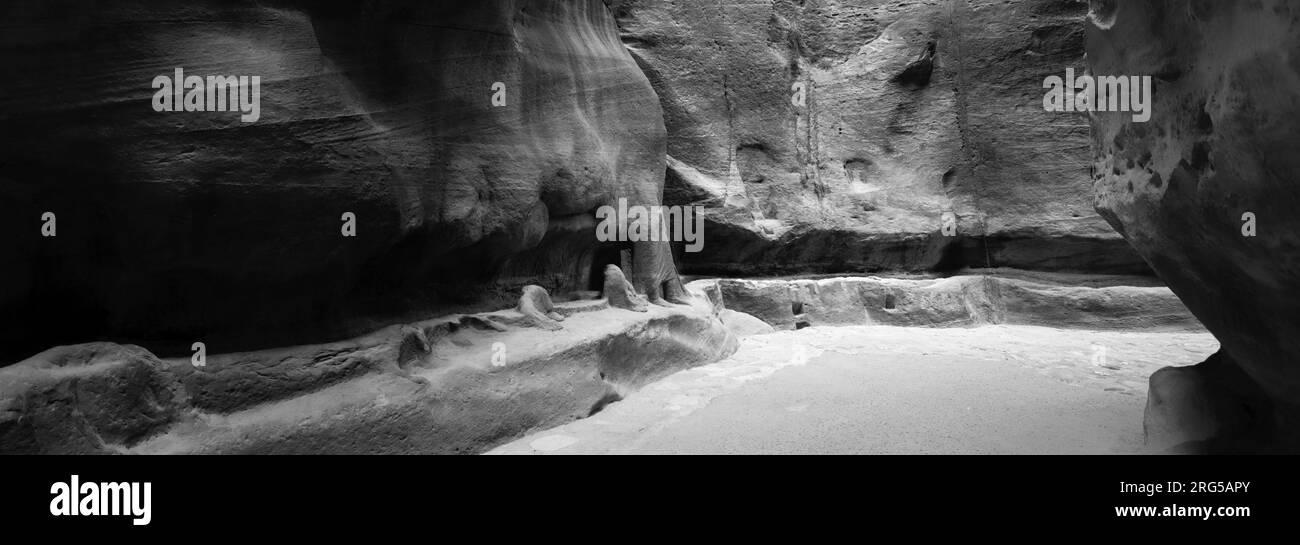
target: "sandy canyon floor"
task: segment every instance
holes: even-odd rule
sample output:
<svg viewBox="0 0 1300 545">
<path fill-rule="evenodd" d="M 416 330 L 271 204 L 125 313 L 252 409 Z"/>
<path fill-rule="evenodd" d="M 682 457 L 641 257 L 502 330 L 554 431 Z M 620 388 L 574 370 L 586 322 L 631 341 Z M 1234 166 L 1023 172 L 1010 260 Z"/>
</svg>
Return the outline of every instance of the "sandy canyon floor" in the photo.
<svg viewBox="0 0 1300 545">
<path fill-rule="evenodd" d="M 859 326 L 855 327 L 819 327 L 746 337 L 736 355 L 718 363 L 679 372 L 634 393 L 591 417 L 531 435 L 492 450 L 489 454 L 1128 454 L 1144 452 L 1142 422 L 1149 376 L 1163 366 L 1192 365 L 1215 353 L 1219 344 L 1209 333 L 1084 331 L 1022 326 L 992 326 L 964 329 Z"/>
</svg>

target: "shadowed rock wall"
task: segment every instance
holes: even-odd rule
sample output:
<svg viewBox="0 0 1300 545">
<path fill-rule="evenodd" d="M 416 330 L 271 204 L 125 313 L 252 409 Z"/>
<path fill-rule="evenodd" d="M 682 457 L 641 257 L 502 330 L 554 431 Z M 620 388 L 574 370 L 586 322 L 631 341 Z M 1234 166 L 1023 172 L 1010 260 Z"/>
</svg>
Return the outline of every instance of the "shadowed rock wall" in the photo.
<svg viewBox="0 0 1300 545">
<path fill-rule="evenodd" d="M 1098 113 L 1092 117 L 1097 209 L 1133 245 L 1222 344 L 1221 354 L 1198 369 L 1171 370 L 1153 376 L 1147 439 L 1156 438 L 1167 446 L 1215 438 L 1289 443 L 1296 448 L 1296 400 L 1300 400 L 1300 300 L 1294 293 L 1300 282 L 1300 185 L 1300 6 L 1288 1 L 1228 2 L 1151 0 L 1096 1 L 1088 38 L 1089 65 L 1093 74 L 1153 76 L 1154 113 L 1149 123 L 1135 123 L 1128 113 Z"/>
<path fill-rule="evenodd" d="M 135 342 L 166 353 L 202 339 L 218 352 L 340 337 L 408 316 L 513 306 L 520 285 L 537 283 L 560 293 L 585 289 L 631 245 L 598 252 L 593 211 L 622 197 L 639 204 L 658 204 L 663 183 L 665 134 L 658 98 L 619 39 L 614 19 L 601 0 L 393 1 L 372 2 L 128 1 L 107 4 L 68 0 L 15 1 L 0 7 L 7 28 L 0 42 L 0 248 L 1 351 L 9 362 L 54 344 L 102 339 Z M 181 67 L 188 75 L 260 76 L 260 120 L 245 124 L 232 112 L 154 112 L 152 80 Z M 644 243 L 631 252 L 629 278 L 644 292 L 674 286 L 677 273 L 666 245 Z M 56 214 L 57 237 L 41 237 L 43 213 Z M 356 216 L 356 238 L 341 236 L 345 212 Z M 492 105 L 496 82 L 505 83 L 503 107 Z"/>
</svg>

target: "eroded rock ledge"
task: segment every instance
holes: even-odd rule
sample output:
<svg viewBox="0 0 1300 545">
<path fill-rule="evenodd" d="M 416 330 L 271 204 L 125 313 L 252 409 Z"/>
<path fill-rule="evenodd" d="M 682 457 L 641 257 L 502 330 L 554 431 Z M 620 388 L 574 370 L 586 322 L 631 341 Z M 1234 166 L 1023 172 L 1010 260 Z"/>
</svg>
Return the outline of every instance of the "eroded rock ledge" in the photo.
<svg viewBox="0 0 1300 545">
<path fill-rule="evenodd" d="M 993 324 L 1027 324 L 1098 330 L 1200 330 L 1200 325 L 1169 290 L 1144 277 L 1105 277 L 1000 270 L 949 278 L 837 278 L 750 280 L 710 279 L 688 283 L 691 300 L 685 305 L 644 304 L 615 266 L 607 269 L 606 298 L 554 303 L 544 289 L 527 286 L 515 308 L 392 326 L 343 342 L 210 356 L 202 368 L 185 359 L 161 359 L 141 347 L 102 343 L 57 347 L 0 371 L 0 453 L 478 453 L 529 433 L 579 419 L 668 374 L 727 358 L 738 348 L 737 336 L 814 326 L 885 325 L 927 327 L 966 327 Z M 1151 402 L 1176 406 L 1189 401 L 1176 390 Z M 1197 379 L 1179 374 L 1173 382 Z"/>
<path fill-rule="evenodd" d="M 1170 290 L 1144 277 L 1109 277 L 1000 271 L 944 278 L 904 278 L 850 277 L 779 280 L 697 280 L 687 285 L 690 289 L 704 292 L 730 310 L 750 314 L 780 330 L 814 326 L 880 325 L 930 327 L 964 327 L 995 324 L 1025 325 L 1102 330 L 1136 329 L 1151 330 L 1202 330 L 1199 323 Z"/>
<path fill-rule="evenodd" d="M 103 4 L 19 0 L 0 7 L 8 28 L 0 59 L 22 78 L 7 78 L 0 96 L 0 229 L 8 238 L 0 247 L 0 317 L 0 359 L 12 362 L 50 346 L 107 338 L 140 344 L 163 354 L 180 354 L 199 338 L 245 350 L 348 339 L 390 322 L 502 308 L 523 285 L 536 284 L 558 293 L 594 289 L 606 264 L 619 263 L 637 289 L 652 294 L 677 288 L 676 269 L 667 243 L 600 244 L 593 211 L 624 198 L 641 205 L 659 204 L 664 180 L 666 135 L 658 97 L 619 38 L 615 20 L 602 0 L 161 1 Z M 151 112 L 152 80 L 179 68 L 194 76 L 261 76 L 260 120 L 248 124 L 225 112 Z M 57 214 L 58 237 L 42 238 L 34 222 L 47 212 Z M 341 237 L 340 218 L 348 212 L 356 219 L 355 237 Z M 496 85 L 504 85 L 504 106 L 493 105 Z"/>
<path fill-rule="evenodd" d="M 698 296 L 687 305 L 651 305 L 643 312 L 612 308 L 602 299 L 557 304 L 551 311 L 564 319 L 562 329 L 536 327 L 531 318 L 514 310 L 451 317 L 388 327 L 362 337 L 335 343 L 212 356 L 201 369 L 186 359 L 161 359 L 141 347 L 102 343 L 58 347 L 0 370 L 0 453 L 60 454 L 107 453 L 369 454 L 386 453 L 475 453 L 538 429 L 585 417 L 651 381 L 685 368 L 722 359 L 736 350 L 737 340 L 719 320 L 717 309 Z"/>
</svg>

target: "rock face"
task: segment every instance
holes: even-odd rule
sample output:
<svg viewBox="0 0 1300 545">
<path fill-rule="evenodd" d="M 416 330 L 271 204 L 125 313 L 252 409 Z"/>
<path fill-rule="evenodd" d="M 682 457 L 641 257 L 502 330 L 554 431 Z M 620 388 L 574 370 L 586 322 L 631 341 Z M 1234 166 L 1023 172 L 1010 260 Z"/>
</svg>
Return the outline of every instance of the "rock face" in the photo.
<svg viewBox="0 0 1300 545">
<path fill-rule="evenodd" d="M 623 198 L 645 206 L 659 203 L 665 167 L 665 132 L 658 98 L 618 36 L 615 20 L 601 0 L 390 1 L 325 3 L 304 1 L 136 1 L 80 9 L 77 2 L 18 1 L 0 7 L 7 26 L 0 53 L 6 75 L 0 89 L 0 244 L 1 357 L 13 362 L 52 344 L 107 338 L 179 353 L 201 338 L 220 352 L 345 336 L 411 314 L 506 308 L 522 285 L 537 284 L 558 293 L 599 288 L 604 266 L 630 250 L 628 277 L 641 290 L 652 294 L 676 283 L 676 270 L 666 243 L 599 244 L 594 234 L 594 210 Z M 194 76 L 260 76 L 260 119 L 246 124 L 237 112 L 154 112 L 152 81 L 179 68 Z M 56 237 L 41 237 L 47 211 L 57 219 Z M 343 236 L 350 216 L 356 237 Z"/>
<path fill-rule="evenodd" d="M 706 252 L 680 255 L 685 272 L 741 276 L 994 267 L 1116 273 L 1147 273 L 1146 265 L 1091 208 L 1087 118 L 1042 110 L 1042 79 L 1072 67 L 1082 72 L 1085 2 L 1070 0 L 964 0 L 936 2 L 865 0 L 740 0 L 722 3 L 612 0 L 625 42 L 661 97 L 669 136 L 666 202 L 707 206 Z M 944 221 L 951 223 L 953 236 L 943 236 Z"/>
<path fill-rule="evenodd" d="M 1152 76 L 1155 84 L 1151 121 L 1137 124 L 1128 113 L 1098 113 L 1092 116 L 1097 208 L 1137 250 L 1223 345 L 1219 362 L 1207 362 L 1206 368 L 1152 378 L 1152 398 L 1192 400 L 1148 406 L 1148 437 L 1170 445 L 1215 436 L 1230 441 L 1235 433 L 1254 433 L 1262 420 L 1276 421 L 1275 441 L 1294 449 L 1300 422 L 1295 406 L 1300 397 L 1300 300 L 1293 293 L 1300 280 L 1300 217 L 1293 213 L 1300 197 L 1300 55 L 1300 6 L 1281 0 L 1238 2 L 1129 0 L 1095 1 L 1088 34 L 1088 61 L 1094 75 Z M 1252 404 L 1273 407 L 1267 414 L 1254 414 L 1254 424 L 1211 408 L 1255 388 L 1267 398 Z M 1256 385 L 1246 387 L 1231 386 L 1223 367 L 1238 366 Z M 1179 385 L 1201 391 L 1170 392 Z"/>
</svg>

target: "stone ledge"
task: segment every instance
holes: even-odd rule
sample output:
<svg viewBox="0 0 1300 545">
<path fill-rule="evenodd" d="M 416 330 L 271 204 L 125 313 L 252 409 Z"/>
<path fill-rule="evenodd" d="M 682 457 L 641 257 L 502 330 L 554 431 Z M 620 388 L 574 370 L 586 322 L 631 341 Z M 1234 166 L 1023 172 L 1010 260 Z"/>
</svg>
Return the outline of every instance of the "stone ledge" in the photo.
<svg viewBox="0 0 1300 545">
<path fill-rule="evenodd" d="M 676 371 L 726 358 L 738 344 L 706 301 L 697 300 L 688 305 L 652 306 L 646 314 L 609 308 L 598 300 L 559 305 L 568 316 L 563 331 L 475 325 L 493 317 L 510 317 L 510 312 L 445 317 L 420 323 L 391 326 L 362 337 L 336 343 L 210 356 L 202 369 L 192 366 L 188 358 L 161 360 L 142 348 L 104 343 L 58 347 L 0 371 L 0 453 L 272 453 L 281 454 L 476 453 L 529 432 L 587 416 L 645 384 Z M 426 332 L 427 349 L 404 354 L 414 331 Z"/>
<path fill-rule="evenodd" d="M 1127 329 L 1204 330 L 1169 288 L 1154 286 L 1145 278 L 1133 278 L 1135 285 L 1122 285 L 1122 278 L 1040 274 L 1010 271 L 1005 275 L 980 274 L 945 278 L 906 278 L 850 277 L 810 279 L 740 280 L 697 280 L 688 286 L 694 290 L 718 294 L 726 308 L 754 315 L 780 330 L 809 326 L 882 325 L 932 327 L 964 327 L 995 324 L 1022 325 L 1105 330 Z"/>
</svg>

